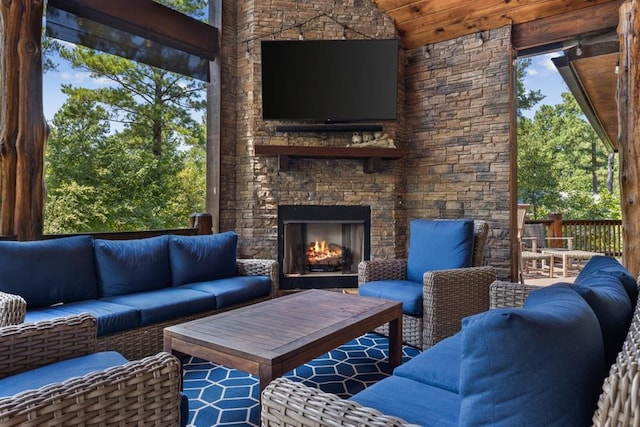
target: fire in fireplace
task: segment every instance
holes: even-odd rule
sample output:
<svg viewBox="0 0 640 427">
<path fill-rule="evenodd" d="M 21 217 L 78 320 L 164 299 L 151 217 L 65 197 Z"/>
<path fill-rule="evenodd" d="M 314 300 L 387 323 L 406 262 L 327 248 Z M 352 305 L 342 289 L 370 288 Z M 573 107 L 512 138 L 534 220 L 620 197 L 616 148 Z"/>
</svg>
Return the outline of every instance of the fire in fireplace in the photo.
<svg viewBox="0 0 640 427">
<path fill-rule="evenodd" d="M 370 208 L 358 206 L 280 206 L 278 220 L 278 253 L 281 268 L 280 287 L 284 289 L 313 288 L 340 288 L 357 286 L 357 267 L 360 261 L 370 259 Z"/>
</svg>

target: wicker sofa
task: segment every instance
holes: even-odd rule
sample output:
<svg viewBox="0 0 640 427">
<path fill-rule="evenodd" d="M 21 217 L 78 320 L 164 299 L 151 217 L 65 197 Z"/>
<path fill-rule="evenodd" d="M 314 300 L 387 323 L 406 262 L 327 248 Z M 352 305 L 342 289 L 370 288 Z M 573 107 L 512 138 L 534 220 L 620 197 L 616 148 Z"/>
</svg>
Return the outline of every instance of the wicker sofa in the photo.
<svg viewBox="0 0 640 427">
<path fill-rule="evenodd" d="M 491 284 L 491 310 L 465 319 L 460 333 L 444 340 L 395 370 L 394 374 L 346 400 L 283 378 L 273 381 L 262 393 L 262 421 L 264 426 L 344 426 L 473 425 L 510 426 L 517 425 L 564 426 L 568 425 L 621 426 L 638 425 L 640 406 L 638 399 L 640 376 L 638 369 L 640 349 L 640 308 L 637 304 L 638 282 L 611 257 L 598 257 L 587 263 L 573 285 L 560 283 L 544 288 L 498 281 Z"/>
<path fill-rule="evenodd" d="M 278 293 L 278 263 L 272 260 L 236 259 L 237 234 L 230 232 L 211 235 L 185 236 L 165 235 L 148 238 L 121 240 L 95 239 L 89 236 L 76 236 L 32 242 L 0 241 L 0 326 L 38 322 L 88 312 L 97 318 L 97 351 L 114 350 L 131 360 L 155 354 L 162 350 L 162 332 L 165 327 L 271 298 Z"/>
<path fill-rule="evenodd" d="M 128 361 L 116 352 L 96 353 L 96 319 L 88 314 L 83 314 L 32 324 L 25 323 L 14 326 L 0 327 L 0 425 L 7 427 L 18 426 L 71 425 L 75 426 L 104 425 L 152 425 L 171 426 L 186 425 L 188 418 L 188 400 L 180 393 L 181 383 L 181 365 L 177 358 L 167 353 L 161 353 L 138 360 Z"/>
<path fill-rule="evenodd" d="M 459 330 L 460 321 L 467 316 L 487 310 L 489 306 L 488 288 L 496 278 L 495 268 L 484 265 L 484 252 L 489 230 L 487 222 L 482 220 L 473 220 L 472 224 L 473 242 L 471 246 L 471 266 L 463 268 L 437 268 L 419 275 L 421 279 L 417 291 L 422 299 L 416 312 L 407 311 L 407 300 L 412 298 L 413 294 L 408 293 L 405 284 L 412 281 L 407 269 L 411 259 L 381 259 L 360 262 L 358 272 L 358 284 L 361 295 L 391 299 L 403 301 L 403 341 L 407 344 L 423 349 L 428 348 Z M 413 249 L 417 256 L 424 256 L 424 250 L 417 241 L 418 237 L 411 237 L 409 258 Z M 454 229 L 462 221 L 434 220 L 429 223 L 451 224 Z M 386 325 L 376 329 L 380 334 L 388 335 L 388 330 Z M 427 241 L 434 242 L 429 236 L 424 236 Z"/>
</svg>

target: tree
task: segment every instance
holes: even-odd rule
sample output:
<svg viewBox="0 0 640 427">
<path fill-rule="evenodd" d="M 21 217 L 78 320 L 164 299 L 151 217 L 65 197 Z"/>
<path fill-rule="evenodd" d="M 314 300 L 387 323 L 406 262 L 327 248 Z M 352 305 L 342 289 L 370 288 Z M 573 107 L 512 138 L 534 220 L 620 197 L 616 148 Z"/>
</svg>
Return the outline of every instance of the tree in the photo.
<svg viewBox="0 0 640 427">
<path fill-rule="evenodd" d="M 524 79 L 526 75 L 526 69 L 530 66 L 532 61 L 531 58 L 526 58 L 520 59 L 516 62 L 516 81 L 517 99 L 518 117 L 522 117 L 522 110 L 529 110 L 544 99 L 544 96 L 540 90 L 535 91 L 531 90 L 527 91 L 524 84 Z"/>
</svg>

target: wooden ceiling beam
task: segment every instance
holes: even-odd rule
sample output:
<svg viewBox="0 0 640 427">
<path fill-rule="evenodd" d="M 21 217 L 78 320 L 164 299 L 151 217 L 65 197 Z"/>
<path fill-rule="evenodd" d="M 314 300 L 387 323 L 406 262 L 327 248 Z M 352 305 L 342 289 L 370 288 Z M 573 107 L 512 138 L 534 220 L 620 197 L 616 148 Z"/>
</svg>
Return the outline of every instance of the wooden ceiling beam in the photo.
<svg viewBox="0 0 640 427">
<path fill-rule="evenodd" d="M 512 31 L 512 40 L 514 47 L 518 50 L 527 49 L 567 40 L 575 37 L 576 35 L 603 31 L 609 29 L 615 29 L 618 23 L 618 11 L 624 0 L 616 0 L 583 9 L 515 25 Z"/>
</svg>

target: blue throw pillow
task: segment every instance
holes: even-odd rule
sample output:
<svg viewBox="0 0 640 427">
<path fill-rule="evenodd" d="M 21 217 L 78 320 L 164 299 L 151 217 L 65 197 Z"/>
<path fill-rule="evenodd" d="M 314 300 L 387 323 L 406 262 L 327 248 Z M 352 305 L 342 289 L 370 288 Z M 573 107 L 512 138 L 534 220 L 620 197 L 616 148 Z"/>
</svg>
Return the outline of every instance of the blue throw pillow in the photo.
<svg viewBox="0 0 640 427">
<path fill-rule="evenodd" d="M 464 319 L 462 329 L 462 356 L 460 372 L 460 395 L 462 400 L 459 426 L 583 426 L 591 424 L 591 420 L 606 372 L 602 339 L 597 318 L 584 299 L 568 286 L 561 284 L 542 288 L 531 293 L 523 309 L 500 309 L 492 310 Z"/>
<path fill-rule="evenodd" d="M 170 261 L 173 286 L 179 286 L 184 284 L 219 279 L 233 276 L 237 274 L 236 256 L 237 252 L 237 235 L 234 231 L 210 235 L 196 236 L 169 236 L 169 245 Z"/>
<path fill-rule="evenodd" d="M 95 239 L 94 244 L 98 282 L 101 297 L 106 297 L 148 291 L 170 286 L 171 282 L 171 273 L 169 261 L 168 235 L 150 238 L 125 240 L 107 240 Z"/>
<path fill-rule="evenodd" d="M 414 282 L 423 283 L 423 274 L 427 271 L 468 267 L 472 266 L 474 243 L 474 224 L 472 219 L 452 220 L 438 220 L 417 219 L 410 221 L 410 239 L 407 268 L 407 278 Z"/>
<path fill-rule="evenodd" d="M 620 280 L 634 305 L 638 296 L 638 288 L 636 278 L 619 262 L 615 258 L 608 256 L 594 256 L 586 263 L 581 271 L 576 278 L 574 282 L 579 282 L 593 275 L 607 275 L 612 276 Z"/>
<path fill-rule="evenodd" d="M 592 309 L 599 321 L 603 337 L 606 364 L 610 365 L 614 363 L 618 353 L 621 349 L 630 325 L 633 314 L 633 305 L 623 285 L 616 277 L 596 274 L 581 278 L 579 282 L 575 281 L 572 288 L 582 296 Z"/>
<path fill-rule="evenodd" d="M 54 304 L 98 298 L 98 291 L 91 236 L 75 236 L 47 240 L 24 242 L 0 241 L 0 291 L 20 295 L 26 300 L 28 309 L 50 306 Z"/>
</svg>

